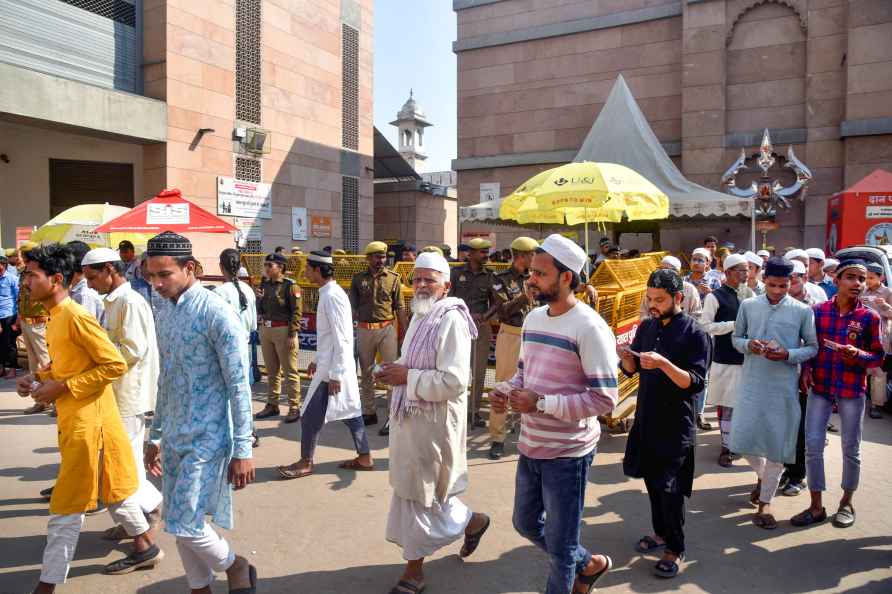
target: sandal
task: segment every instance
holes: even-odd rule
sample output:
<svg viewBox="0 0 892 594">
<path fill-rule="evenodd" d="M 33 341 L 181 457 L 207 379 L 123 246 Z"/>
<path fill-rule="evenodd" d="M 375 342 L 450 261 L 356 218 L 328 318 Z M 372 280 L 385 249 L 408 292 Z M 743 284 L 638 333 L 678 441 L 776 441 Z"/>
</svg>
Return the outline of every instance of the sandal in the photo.
<svg viewBox="0 0 892 594">
<path fill-rule="evenodd" d="M 732 466 L 732 462 L 731 453 L 727 448 L 723 448 L 718 459 L 718 464 L 723 467 L 727 468 Z"/>
<path fill-rule="evenodd" d="M 405 580 L 401 580 L 390 590 L 389 594 L 421 594 L 427 586 L 424 582 L 417 584 Z"/>
<path fill-rule="evenodd" d="M 640 553 L 649 553 L 666 547 L 666 543 L 659 543 L 652 537 L 648 535 L 641 538 L 636 545 L 635 549 Z"/>
<path fill-rule="evenodd" d="M 841 506 L 833 517 L 832 525 L 838 528 L 848 528 L 855 524 L 855 511 L 851 503 L 844 506 Z"/>
<path fill-rule="evenodd" d="M 354 458 L 354 459 L 346 461 L 340 464 L 339 468 L 350 470 L 361 471 L 374 471 L 375 469 L 374 464 L 370 465 L 365 465 L 359 462 L 359 458 Z"/>
<path fill-rule="evenodd" d="M 793 526 L 799 527 L 803 527 L 823 522 L 827 519 L 826 509 L 822 507 L 820 514 L 816 515 L 812 513 L 811 509 L 808 509 L 792 517 L 790 521 Z"/>
<path fill-rule="evenodd" d="M 239 588 L 234 590 L 230 590 L 228 594 L 256 594 L 257 574 L 256 569 L 253 565 L 249 565 L 248 569 L 249 573 L 250 587 L 244 588 Z"/>
<path fill-rule="evenodd" d="M 660 560 L 654 567 L 653 573 L 658 577 L 669 579 L 677 576 L 680 570 L 679 562 L 684 561 L 684 555 L 680 555 L 675 561 Z"/>
<path fill-rule="evenodd" d="M 477 548 L 483 536 L 490 526 L 491 521 L 490 517 L 484 514 L 485 522 L 484 526 L 474 534 L 470 535 L 466 534 L 465 536 L 463 545 L 460 551 L 460 557 L 463 559 L 469 557 Z"/>
<path fill-rule="evenodd" d="M 761 528 L 768 530 L 772 530 L 777 529 L 778 525 L 775 519 L 772 514 L 758 513 L 753 516 L 752 520 L 753 524 Z"/>
<path fill-rule="evenodd" d="M 283 480 L 289 480 L 301 478 L 311 475 L 313 471 L 311 467 L 298 470 L 298 464 L 296 463 L 289 466 L 278 466 L 276 469 Z"/>
<path fill-rule="evenodd" d="M 587 586 L 586 594 L 589 594 L 595 590 L 595 585 L 598 580 L 612 569 L 613 563 L 611 557 L 607 555 L 602 555 L 606 561 L 604 568 L 600 571 L 591 575 L 577 574 L 576 578 L 580 584 Z M 580 591 L 574 590 L 575 593 Z"/>
</svg>

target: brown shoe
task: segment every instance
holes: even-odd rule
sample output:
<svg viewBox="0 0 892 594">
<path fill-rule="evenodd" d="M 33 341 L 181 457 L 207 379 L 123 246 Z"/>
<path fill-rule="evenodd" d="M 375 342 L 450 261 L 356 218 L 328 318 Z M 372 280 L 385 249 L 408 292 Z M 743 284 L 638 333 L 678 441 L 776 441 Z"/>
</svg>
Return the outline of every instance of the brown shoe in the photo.
<svg viewBox="0 0 892 594">
<path fill-rule="evenodd" d="M 732 466 L 732 460 L 730 451 L 726 448 L 722 448 L 721 452 L 718 459 L 718 464 L 723 467 L 727 468 Z"/>
<path fill-rule="evenodd" d="M 267 404 L 261 411 L 255 414 L 254 419 L 264 419 L 276 416 L 278 416 L 280 413 L 278 405 Z"/>
<path fill-rule="evenodd" d="M 301 418 L 300 407 L 298 406 L 291 406 L 288 413 L 284 419 L 284 423 L 293 423 L 297 421 Z"/>
<path fill-rule="evenodd" d="M 39 403 L 35 403 L 34 405 L 24 410 L 22 414 L 28 415 L 40 413 L 44 412 L 47 408 L 47 406 Z"/>
</svg>

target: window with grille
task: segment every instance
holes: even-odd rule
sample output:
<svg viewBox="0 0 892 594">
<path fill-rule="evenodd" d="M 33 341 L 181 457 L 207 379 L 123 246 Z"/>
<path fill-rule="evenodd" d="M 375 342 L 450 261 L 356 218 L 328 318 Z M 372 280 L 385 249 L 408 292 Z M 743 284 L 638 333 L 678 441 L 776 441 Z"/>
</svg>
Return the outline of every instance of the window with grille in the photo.
<svg viewBox="0 0 892 594">
<path fill-rule="evenodd" d="M 262 0 L 236 0 L 236 119 L 261 125 L 261 62 Z"/>
<path fill-rule="evenodd" d="M 344 176 L 342 179 L 342 223 L 343 245 L 344 249 L 357 252 L 359 248 L 359 178 Z"/>
<path fill-rule="evenodd" d="M 235 158 L 235 178 L 241 180 L 261 183 L 262 179 L 261 160 L 239 157 Z"/>
<path fill-rule="evenodd" d="M 136 18 L 135 7 L 133 3 L 122 0 L 60 0 L 64 3 L 110 19 L 117 22 L 127 25 L 131 27 L 135 27 Z"/>
<path fill-rule="evenodd" d="M 343 23 L 342 28 L 342 146 L 347 149 L 358 150 L 359 111 L 359 31 Z"/>
</svg>

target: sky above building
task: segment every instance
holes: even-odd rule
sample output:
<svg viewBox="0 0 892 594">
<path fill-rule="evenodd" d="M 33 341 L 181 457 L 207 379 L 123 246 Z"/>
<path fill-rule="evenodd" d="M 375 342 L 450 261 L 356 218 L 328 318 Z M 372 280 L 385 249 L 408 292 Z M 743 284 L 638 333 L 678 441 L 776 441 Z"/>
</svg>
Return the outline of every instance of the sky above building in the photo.
<svg viewBox="0 0 892 594">
<path fill-rule="evenodd" d="M 425 130 L 425 141 L 428 157 L 425 166 L 426 172 L 451 170 L 451 161 L 457 153 L 456 55 L 451 51 L 456 32 L 456 17 L 450 0 L 378 0 L 375 4 L 374 49 L 374 124 L 397 147 L 397 129 L 389 124 L 408 98 L 410 89 L 414 89 L 414 97 L 433 126 Z"/>
</svg>

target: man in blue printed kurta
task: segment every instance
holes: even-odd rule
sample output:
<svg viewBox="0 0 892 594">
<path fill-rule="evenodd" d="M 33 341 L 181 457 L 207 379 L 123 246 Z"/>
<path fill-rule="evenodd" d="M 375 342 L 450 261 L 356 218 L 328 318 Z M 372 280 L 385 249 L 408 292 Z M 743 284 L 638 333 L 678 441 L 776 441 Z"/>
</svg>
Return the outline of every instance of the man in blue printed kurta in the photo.
<svg viewBox="0 0 892 594">
<path fill-rule="evenodd" d="M 202 287 L 195 276 L 195 262 L 188 239 L 167 231 L 148 241 L 148 280 L 160 295 L 172 303 L 159 312 L 156 322 L 159 344 L 163 344 L 156 410 L 146 454 L 146 465 L 151 474 L 163 477 L 165 531 L 174 534 L 192 593 L 209 593 L 215 572 L 226 571 L 231 592 L 251 593 L 255 591 L 256 571 L 245 558 L 235 555 L 227 543 L 204 521 L 207 514 L 219 527 L 233 528 L 232 489 L 241 489 L 254 480 L 251 444 L 251 393 L 247 378 L 247 337 L 238 316 L 223 299 Z"/>
<path fill-rule="evenodd" d="M 811 308 L 788 295 L 793 264 L 784 258 L 772 257 L 765 264 L 765 294 L 744 301 L 740 306 L 732 338 L 733 346 L 745 356 L 741 379 L 738 385 L 735 409 L 731 424 L 730 444 L 733 451 L 745 455 L 759 478 L 750 500 L 759 506 L 752 523 L 762 528 L 773 529 L 778 525 L 770 510 L 770 502 L 776 491 L 786 463 L 795 462 L 797 436 L 801 412 L 798 398 L 799 365 L 818 353 L 814 316 Z"/>
</svg>

